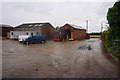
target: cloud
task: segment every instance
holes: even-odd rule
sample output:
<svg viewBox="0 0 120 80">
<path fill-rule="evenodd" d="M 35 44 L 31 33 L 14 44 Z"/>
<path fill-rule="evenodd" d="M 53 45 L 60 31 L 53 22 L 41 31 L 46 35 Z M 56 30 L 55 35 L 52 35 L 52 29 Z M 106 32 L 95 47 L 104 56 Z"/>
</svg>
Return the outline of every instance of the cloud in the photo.
<svg viewBox="0 0 120 80">
<path fill-rule="evenodd" d="M 89 22 L 89 32 L 95 31 L 99 32 L 100 30 L 100 24 L 106 20 L 106 17 L 107 9 L 112 6 L 114 2 L 81 2 L 3 2 L 2 8 L 3 10 L 3 14 L 2 18 L 3 22 L 1 23 L 9 24 L 13 26 L 16 26 L 23 23 L 28 22 L 51 22 L 55 27 L 57 26 L 61 26 L 65 24 L 65 23 L 69 23 L 83 26 L 85 29 L 85 23 L 87 19 Z"/>
</svg>

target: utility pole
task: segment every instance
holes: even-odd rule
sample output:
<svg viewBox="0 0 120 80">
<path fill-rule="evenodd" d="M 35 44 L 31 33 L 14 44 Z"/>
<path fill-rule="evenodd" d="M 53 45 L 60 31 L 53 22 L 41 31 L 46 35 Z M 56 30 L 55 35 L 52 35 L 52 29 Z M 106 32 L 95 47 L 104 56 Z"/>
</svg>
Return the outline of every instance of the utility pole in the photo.
<svg viewBox="0 0 120 80">
<path fill-rule="evenodd" d="M 101 33 L 102 35 L 103 24 L 101 22 Z"/>
<path fill-rule="evenodd" d="M 88 20 L 86 20 L 86 33 L 88 33 Z"/>
<path fill-rule="evenodd" d="M 108 30 L 109 26 L 108 22 L 107 24 L 106 22 L 106 30 Z"/>
</svg>

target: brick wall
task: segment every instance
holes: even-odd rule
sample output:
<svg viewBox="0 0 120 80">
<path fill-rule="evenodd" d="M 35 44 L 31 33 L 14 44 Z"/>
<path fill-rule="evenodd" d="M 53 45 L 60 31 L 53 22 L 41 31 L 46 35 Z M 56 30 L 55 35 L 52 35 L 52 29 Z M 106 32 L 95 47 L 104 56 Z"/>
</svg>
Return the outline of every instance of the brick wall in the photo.
<svg viewBox="0 0 120 80">
<path fill-rule="evenodd" d="M 2 27 L 2 37 L 7 37 L 7 32 L 9 32 L 13 30 L 13 28 L 11 27 Z"/>
<path fill-rule="evenodd" d="M 55 31 L 56 30 L 52 27 L 42 27 L 41 30 L 41 35 L 46 35 L 46 39 L 53 39 Z"/>
<path fill-rule="evenodd" d="M 74 39 L 85 39 L 86 37 L 86 30 L 84 30 L 74 29 L 74 34 L 73 32 L 74 36 Z"/>
<path fill-rule="evenodd" d="M 86 30 L 82 30 L 82 38 L 85 39 L 86 37 Z"/>
<path fill-rule="evenodd" d="M 63 26 L 59 29 L 61 30 L 74 28 L 72 29 L 73 33 L 73 38 L 74 40 L 81 39 L 85 39 L 86 35 L 86 30 L 83 29 L 79 30 L 81 29 L 77 29 L 75 28 L 70 26 L 70 25 L 67 24 Z"/>
<path fill-rule="evenodd" d="M 76 29 L 73 29 L 73 36 L 74 40 L 78 39 L 82 39 L 81 38 L 80 30 Z"/>
<path fill-rule="evenodd" d="M 60 30 L 65 29 L 70 29 L 74 27 L 72 27 L 67 24 L 65 25 L 61 27 L 60 26 Z"/>
</svg>

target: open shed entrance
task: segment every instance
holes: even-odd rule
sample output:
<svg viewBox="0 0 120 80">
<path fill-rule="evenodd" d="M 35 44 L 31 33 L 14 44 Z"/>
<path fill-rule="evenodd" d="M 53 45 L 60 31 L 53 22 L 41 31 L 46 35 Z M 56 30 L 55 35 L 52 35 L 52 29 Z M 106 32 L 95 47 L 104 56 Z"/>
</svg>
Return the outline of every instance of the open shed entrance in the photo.
<svg viewBox="0 0 120 80">
<path fill-rule="evenodd" d="M 62 33 L 62 38 L 69 40 L 71 37 L 71 29 L 65 29 L 61 31 Z"/>
</svg>

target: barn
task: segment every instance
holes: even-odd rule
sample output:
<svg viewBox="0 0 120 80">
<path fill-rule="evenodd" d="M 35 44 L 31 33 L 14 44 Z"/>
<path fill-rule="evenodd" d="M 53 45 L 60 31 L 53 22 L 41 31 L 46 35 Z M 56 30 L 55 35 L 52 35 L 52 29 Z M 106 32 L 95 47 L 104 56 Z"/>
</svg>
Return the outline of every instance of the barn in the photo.
<svg viewBox="0 0 120 80">
<path fill-rule="evenodd" d="M 20 34 L 24 34 L 24 35 L 26 34 L 26 35 L 46 35 L 46 39 L 53 39 L 54 33 L 55 32 L 55 28 L 48 21 L 47 23 L 25 23 L 18 26 L 17 26 L 14 28 L 13 32 L 15 32 L 15 34 L 11 34 L 14 35 L 18 37 L 20 32 Z M 17 33 L 18 33 L 18 34 Z M 16 35 L 17 34 L 17 35 Z"/>
<path fill-rule="evenodd" d="M 76 40 L 85 39 L 86 37 L 86 29 L 83 28 L 83 27 L 71 24 L 66 23 L 68 24 L 63 25 L 65 26 L 60 27 L 60 31 L 59 29 L 60 33 L 62 39 L 71 40 Z"/>
<path fill-rule="evenodd" d="M 8 38 L 9 36 L 10 31 L 14 30 L 13 29 L 13 27 L 9 25 L 7 25 L 1 24 L 0 27 L 0 36 L 2 36 L 2 38 Z"/>
</svg>

